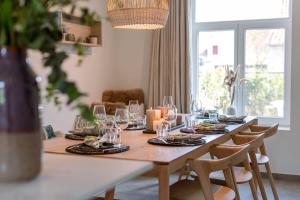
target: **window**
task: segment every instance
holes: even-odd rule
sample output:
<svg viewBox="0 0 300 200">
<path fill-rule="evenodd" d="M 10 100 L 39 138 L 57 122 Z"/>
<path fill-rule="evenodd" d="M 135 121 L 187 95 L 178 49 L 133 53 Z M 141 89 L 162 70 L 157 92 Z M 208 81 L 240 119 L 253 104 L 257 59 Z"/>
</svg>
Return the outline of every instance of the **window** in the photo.
<svg viewBox="0 0 300 200">
<path fill-rule="evenodd" d="M 289 125 L 290 106 L 290 77 L 291 21 L 290 12 L 291 4 L 291 0 L 229 0 L 225 1 L 219 0 L 193 0 L 194 9 L 192 26 L 193 70 L 193 94 L 201 101 L 202 105 L 208 108 L 214 106 L 220 107 L 220 113 L 225 112 L 225 108 L 229 105 L 229 100 L 228 93 L 223 84 L 225 73 L 224 65 L 228 65 L 233 68 L 239 64 L 241 66 L 239 73 L 240 84 L 236 94 L 235 103 L 239 114 L 253 115 L 257 116 L 264 122 L 280 121 L 282 125 Z"/>
</svg>

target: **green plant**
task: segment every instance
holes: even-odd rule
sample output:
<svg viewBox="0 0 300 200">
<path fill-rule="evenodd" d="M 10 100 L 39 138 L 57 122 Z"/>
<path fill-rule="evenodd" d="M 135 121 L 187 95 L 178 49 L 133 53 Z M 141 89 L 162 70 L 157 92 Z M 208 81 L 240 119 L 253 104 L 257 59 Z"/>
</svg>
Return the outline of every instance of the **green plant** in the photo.
<svg viewBox="0 0 300 200">
<path fill-rule="evenodd" d="M 47 99 L 53 99 L 56 104 L 60 104 L 59 95 L 62 94 L 67 97 L 67 105 L 71 106 L 78 109 L 83 117 L 91 121 L 94 119 L 89 107 L 80 101 L 80 98 L 85 95 L 78 88 L 75 82 L 69 81 L 67 74 L 62 68 L 63 63 L 68 57 L 65 51 L 57 51 L 56 44 L 60 42 L 62 38 L 61 28 L 57 22 L 57 16 L 49 10 L 55 7 L 70 7 L 70 14 L 73 14 L 75 10 L 79 9 L 81 12 L 81 21 L 84 23 L 90 24 L 94 23 L 98 16 L 94 12 L 90 12 L 88 8 L 80 8 L 76 7 L 77 1 L 69 0 L 0 0 L 0 47 L 14 47 L 24 49 L 30 49 L 40 51 L 43 58 L 44 67 L 50 68 L 50 72 L 48 76 Z M 78 65 L 80 65 L 80 61 L 83 54 L 83 48 L 78 44 L 76 44 L 77 52 L 80 57 Z"/>
</svg>

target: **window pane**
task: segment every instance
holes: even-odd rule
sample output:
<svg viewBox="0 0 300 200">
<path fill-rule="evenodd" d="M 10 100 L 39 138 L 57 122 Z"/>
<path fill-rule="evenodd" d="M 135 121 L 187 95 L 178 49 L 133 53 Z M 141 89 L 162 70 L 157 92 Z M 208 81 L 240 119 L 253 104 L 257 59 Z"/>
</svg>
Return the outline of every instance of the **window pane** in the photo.
<svg viewBox="0 0 300 200">
<path fill-rule="evenodd" d="M 220 108 L 224 108 L 228 103 L 229 101 L 227 92 L 223 85 L 223 81 L 225 73 L 224 65 L 228 65 L 233 66 L 234 62 L 234 31 L 219 31 L 201 32 L 199 33 L 198 56 L 198 96 L 202 103 L 205 108 L 210 109 L 216 106 Z"/>
<path fill-rule="evenodd" d="M 285 44 L 285 29 L 266 29 L 262 30 L 246 30 L 246 55 L 245 80 L 244 84 L 245 90 L 245 113 L 251 115 L 271 117 L 283 117 L 284 97 L 284 78 Z"/>
<path fill-rule="evenodd" d="M 282 18 L 289 17 L 289 0 L 196 0 L 196 22 L 205 22 L 228 21 L 240 20 L 263 19 Z"/>
</svg>

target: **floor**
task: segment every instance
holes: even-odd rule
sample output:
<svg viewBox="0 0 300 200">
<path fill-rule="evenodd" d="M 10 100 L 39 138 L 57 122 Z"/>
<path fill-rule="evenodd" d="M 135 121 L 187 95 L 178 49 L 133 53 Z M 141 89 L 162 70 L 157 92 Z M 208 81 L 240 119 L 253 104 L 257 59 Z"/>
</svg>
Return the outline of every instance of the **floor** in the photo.
<svg viewBox="0 0 300 200">
<path fill-rule="evenodd" d="M 116 194 L 116 199 L 121 200 L 157 200 L 158 189 L 157 180 L 152 178 L 146 177 L 141 177 L 122 184 L 117 187 Z M 300 200 L 300 181 L 292 181 L 276 180 L 277 187 L 279 195 L 281 200 Z M 249 186 L 245 184 L 240 187 L 241 196 L 241 200 L 252 200 L 252 197 Z M 273 200 L 272 192 L 267 180 L 265 180 L 266 192 L 267 190 L 268 199 Z M 171 183 L 175 182 L 177 180 L 177 176 L 172 176 L 170 179 Z"/>
</svg>

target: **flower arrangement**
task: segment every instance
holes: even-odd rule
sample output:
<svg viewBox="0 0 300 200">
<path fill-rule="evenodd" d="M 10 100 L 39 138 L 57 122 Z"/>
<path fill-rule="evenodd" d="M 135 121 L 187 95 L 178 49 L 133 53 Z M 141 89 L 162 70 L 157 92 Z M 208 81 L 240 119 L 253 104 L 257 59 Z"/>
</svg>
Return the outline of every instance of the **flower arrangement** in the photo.
<svg viewBox="0 0 300 200">
<path fill-rule="evenodd" d="M 238 74 L 240 69 L 240 65 L 239 65 L 234 69 L 230 69 L 229 65 L 226 65 L 225 68 L 225 72 L 224 85 L 226 88 L 228 92 L 230 101 L 230 106 L 234 105 L 233 104 L 236 93 L 236 90 L 238 89 L 238 85 L 240 84 L 236 84 L 238 81 Z"/>
</svg>

